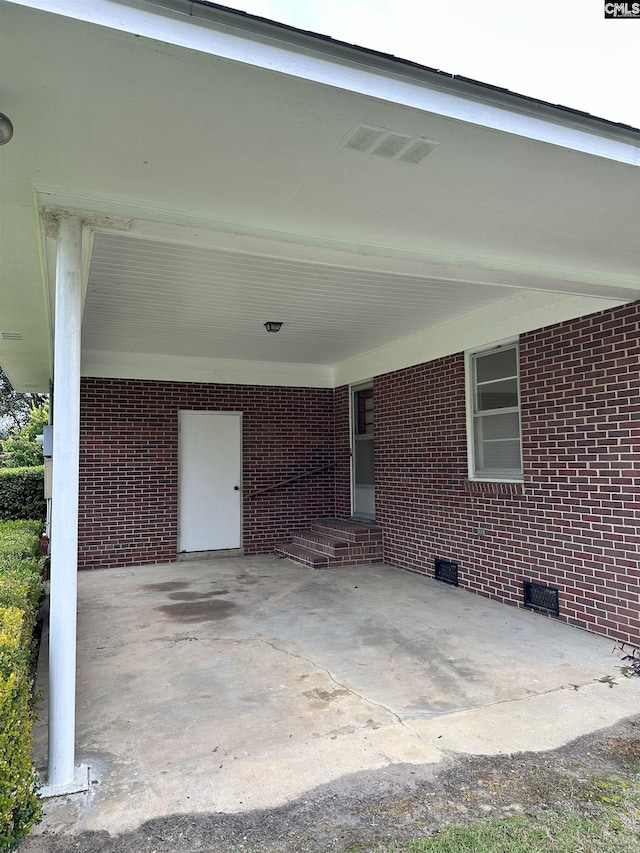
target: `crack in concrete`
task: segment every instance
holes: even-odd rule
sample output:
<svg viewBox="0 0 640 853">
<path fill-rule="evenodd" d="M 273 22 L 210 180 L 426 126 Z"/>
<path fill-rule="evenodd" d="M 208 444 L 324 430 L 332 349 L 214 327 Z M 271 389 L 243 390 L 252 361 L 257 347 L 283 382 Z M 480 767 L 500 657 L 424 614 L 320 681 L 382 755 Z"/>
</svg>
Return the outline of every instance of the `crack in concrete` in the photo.
<svg viewBox="0 0 640 853">
<path fill-rule="evenodd" d="M 259 637 L 251 639 L 262 643 L 276 650 L 298 659 L 303 660 L 312 666 L 326 673 L 333 683 L 346 690 L 350 694 L 375 707 L 381 708 L 395 718 L 403 728 L 422 741 L 420 733 L 406 724 L 400 715 L 390 707 L 370 699 L 354 690 L 347 685 L 341 682 L 326 668 L 318 664 L 314 661 L 304 656 L 287 650 Z M 472 705 L 439 713 L 434 711 L 424 719 L 434 719 L 455 715 L 461 713 L 526 701 L 530 701 L 538 697 L 560 692 L 569 688 L 585 688 L 602 682 L 602 679 L 594 679 L 581 685 L 566 684 L 525 695 L 482 704 Z M 437 751 L 443 752 L 437 745 L 433 744 Z"/>
<path fill-rule="evenodd" d="M 303 655 L 292 652 L 264 639 L 260 636 L 252 637 L 206 636 L 208 635 L 195 636 L 186 632 L 181 632 L 167 636 L 151 637 L 141 641 L 146 644 L 159 643 L 174 647 L 183 642 L 200 640 L 204 644 L 211 642 L 216 643 L 230 643 L 236 645 L 246 645 L 258 642 L 280 652 L 303 661 L 326 674 L 334 684 L 371 706 L 381 708 L 396 719 L 399 724 L 419 740 L 423 739 L 420 733 L 407 724 L 397 712 L 385 704 L 368 698 L 337 679 L 331 671 Z M 506 699 L 499 699 L 489 702 L 453 708 L 445 711 L 432 711 L 419 718 L 423 720 L 433 720 L 466 712 L 512 704 L 531 701 L 538 697 L 561 692 L 565 690 L 578 691 L 601 683 L 611 687 L 619 685 L 613 679 L 622 679 L 622 675 L 606 676 L 581 683 L 570 682 Z M 96 647 L 100 651 L 118 652 L 127 647 L 130 643 L 114 643 L 116 644 Z M 416 638 L 411 638 L 398 646 L 412 642 Z M 435 743 L 434 748 L 441 751 Z M 79 649 L 88 650 L 79 645 Z"/>
<path fill-rule="evenodd" d="M 433 719 L 451 716 L 462 713 L 508 705 L 523 702 L 527 702 L 532 701 L 539 697 L 546 696 L 553 694 L 559 694 L 565 690 L 578 691 L 583 688 L 592 687 L 599 683 L 603 683 L 609 686 L 617 686 L 618 682 L 611 685 L 606 676 L 603 680 L 595 678 L 591 681 L 580 684 L 567 683 L 562 685 L 507 699 L 500 699 L 490 702 L 485 703 L 465 706 L 439 713 L 435 712 L 429 717 L 423 719 Z"/>
<path fill-rule="evenodd" d="M 423 740 L 420 734 L 405 723 L 401 716 L 396 711 L 384 704 L 371 699 L 358 692 L 339 680 L 329 669 L 306 657 L 278 646 L 274 643 L 268 641 L 261 638 L 254 638 L 258 641 L 270 647 L 291 657 L 304 661 L 316 669 L 325 673 L 330 679 L 335 684 L 349 694 L 374 707 L 381 708 L 396 719 L 398 723 L 412 735 L 420 740 Z"/>
</svg>

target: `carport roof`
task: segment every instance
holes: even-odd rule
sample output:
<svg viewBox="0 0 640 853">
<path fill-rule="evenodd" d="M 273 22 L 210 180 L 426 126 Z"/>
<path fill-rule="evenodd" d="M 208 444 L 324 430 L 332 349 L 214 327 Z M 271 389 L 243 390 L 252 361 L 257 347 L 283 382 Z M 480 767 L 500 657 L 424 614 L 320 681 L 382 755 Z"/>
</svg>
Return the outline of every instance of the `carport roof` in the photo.
<svg viewBox="0 0 640 853">
<path fill-rule="evenodd" d="M 337 48 L 345 48 L 365 54 L 373 59 L 380 59 L 420 72 L 424 72 L 453 81 L 458 85 L 470 85 L 475 88 L 485 89 L 490 92 L 514 98 L 522 102 L 527 101 L 540 107 L 547 107 L 564 111 L 577 117 L 583 118 L 614 127 L 633 131 L 637 129 L 628 124 L 596 116 L 588 112 L 515 92 L 506 88 L 461 75 L 455 74 L 401 57 L 364 46 L 348 42 L 317 32 L 303 29 L 254 14 L 205 0 L 154 0 L 159 4 L 175 10 L 181 9 L 190 14 L 206 16 L 209 9 L 216 14 L 227 14 L 244 18 L 252 25 L 264 25 L 280 29 L 296 36 L 317 39 Z"/>
<path fill-rule="evenodd" d="M 24 0 L 0 5 L 3 93 L 0 108 L 15 122 L 15 139 L 1 150 L 0 361 L 18 390 L 46 390 L 50 378 L 56 216 L 77 211 L 84 220 L 86 298 L 83 325 L 84 375 L 333 386 L 639 298 L 640 134 L 633 129 L 210 4 L 99 0 L 88 7 L 56 0 Z M 401 157 L 424 140 L 434 143 L 432 153 L 419 163 L 403 162 Z M 285 322 L 278 336 L 264 334 L 265 320 Z"/>
</svg>

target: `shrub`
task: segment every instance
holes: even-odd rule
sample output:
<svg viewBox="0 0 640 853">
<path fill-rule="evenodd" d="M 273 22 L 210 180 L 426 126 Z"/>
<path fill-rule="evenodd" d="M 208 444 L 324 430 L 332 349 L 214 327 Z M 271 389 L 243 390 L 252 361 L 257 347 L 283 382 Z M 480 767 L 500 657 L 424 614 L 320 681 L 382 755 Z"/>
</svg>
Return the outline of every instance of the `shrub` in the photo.
<svg viewBox="0 0 640 853">
<path fill-rule="evenodd" d="M 46 517 L 46 502 L 44 496 L 44 466 L 23 468 L 0 468 L 0 520 L 37 519 L 44 521 Z"/>
<path fill-rule="evenodd" d="M 40 406 L 32 405 L 30 410 L 27 424 L 21 429 L 15 428 L 10 431 L 8 438 L 0 441 L 2 447 L 4 466 L 14 468 L 39 466 L 43 465 L 43 453 L 42 448 L 37 441 L 37 437 L 42 435 L 45 426 L 48 422 L 49 416 L 48 402 Z"/>
<path fill-rule="evenodd" d="M 35 619 L 42 593 L 41 571 L 42 559 L 27 558 L 4 557 L 0 555 L 0 606 L 5 608 L 12 607 L 25 610 L 29 613 L 33 612 Z"/>
<path fill-rule="evenodd" d="M 0 524 L 0 559 L 27 558 L 40 558 L 39 540 L 42 530 L 42 521 L 28 520 L 20 520 L 18 521 L 5 521 Z"/>
<path fill-rule="evenodd" d="M 32 732 L 34 717 L 32 689 L 33 638 L 37 609 L 42 593 L 41 573 L 42 559 L 36 556 L 42 523 L 34 521 L 0 523 L 0 849 L 12 848 L 40 817 L 41 804 L 38 795 L 37 777 L 31 760 Z"/>
</svg>

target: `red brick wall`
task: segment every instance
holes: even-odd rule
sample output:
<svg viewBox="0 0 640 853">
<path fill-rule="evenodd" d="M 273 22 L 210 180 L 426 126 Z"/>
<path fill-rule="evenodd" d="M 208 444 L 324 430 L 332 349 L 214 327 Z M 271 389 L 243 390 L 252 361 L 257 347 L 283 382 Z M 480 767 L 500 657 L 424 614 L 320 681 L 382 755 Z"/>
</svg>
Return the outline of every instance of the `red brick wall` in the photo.
<svg viewBox="0 0 640 853">
<path fill-rule="evenodd" d="M 523 335 L 520 342 L 524 472 L 523 486 L 467 483 L 463 354 L 375 378 L 377 521 L 384 529 L 385 557 L 389 563 L 432 575 L 434 557 L 449 558 L 459 563 L 461 585 L 485 595 L 519 605 L 524 578 L 560 588 L 561 620 L 617 638 L 640 642 L 639 553 L 640 538 L 640 303 Z M 264 552 L 318 515 L 350 515 L 348 389 L 320 390 L 88 379 L 82 383 L 80 566 L 86 568 L 175 560 L 177 531 L 177 429 L 179 409 L 243 411 L 243 543 L 246 553 Z M 251 500 L 250 491 L 334 460 L 336 468 Z"/>
<path fill-rule="evenodd" d="M 274 543 L 290 537 L 291 531 L 305 526 L 312 518 L 334 514 L 335 490 L 333 469 L 251 499 L 247 496 L 253 491 L 334 460 L 334 426 L 333 391 L 324 389 L 258 387 L 100 379 L 83 379 L 81 394 L 81 446 L 79 567 L 97 568 L 169 561 L 177 557 L 178 410 L 243 411 L 243 546 L 247 554 L 272 550 Z"/>
<path fill-rule="evenodd" d="M 524 486 L 503 487 L 467 483 L 465 422 L 464 359 L 461 354 L 378 377 L 374 382 L 376 431 L 376 513 L 384 532 L 385 559 L 392 564 L 431 574 L 435 556 L 459 562 L 460 585 L 505 602 L 520 604 L 524 578 L 560 589 L 561 620 L 608 636 L 640 642 L 640 341 L 640 303 L 621 308 L 521 336 L 521 384 L 524 468 Z"/>
</svg>

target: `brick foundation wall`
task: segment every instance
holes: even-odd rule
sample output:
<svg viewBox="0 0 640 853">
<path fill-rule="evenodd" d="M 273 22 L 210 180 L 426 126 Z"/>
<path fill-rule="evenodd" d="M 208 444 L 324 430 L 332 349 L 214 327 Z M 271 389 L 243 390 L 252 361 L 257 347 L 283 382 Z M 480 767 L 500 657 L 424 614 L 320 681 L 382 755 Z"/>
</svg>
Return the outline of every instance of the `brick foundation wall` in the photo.
<svg viewBox="0 0 640 853">
<path fill-rule="evenodd" d="M 251 499 L 249 493 L 334 460 L 334 391 L 322 389 L 259 387 L 101 379 L 82 379 L 81 400 L 80 520 L 79 567 L 88 569 L 162 562 L 176 560 L 178 512 L 178 410 L 243 411 L 243 545 L 246 554 L 265 552 L 316 517 L 334 515 L 335 500 L 334 470 L 329 470 Z"/>
<path fill-rule="evenodd" d="M 467 483 L 464 358 L 462 354 L 381 376 L 374 381 L 376 448 L 376 516 L 384 531 L 386 562 L 432 575 L 434 557 L 451 559 L 459 563 L 460 585 L 503 602 L 521 604 L 523 579 L 557 587 L 560 591 L 560 619 L 617 639 L 640 642 L 640 303 L 523 335 L 520 342 L 524 485 L 504 486 Z"/>
</svg>

